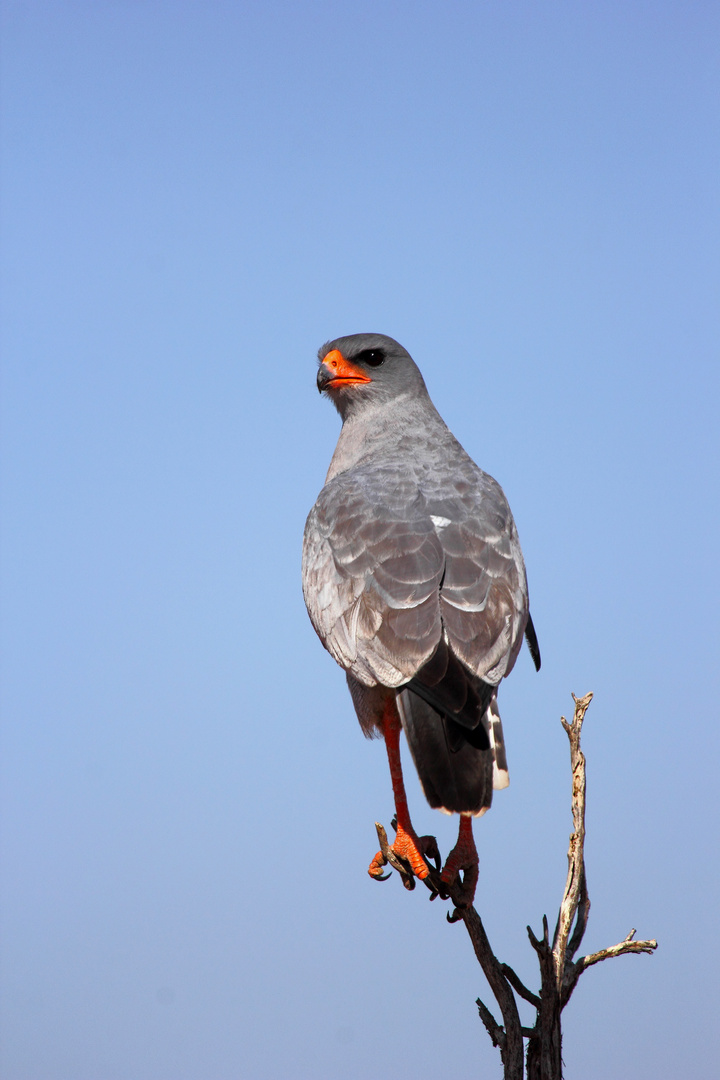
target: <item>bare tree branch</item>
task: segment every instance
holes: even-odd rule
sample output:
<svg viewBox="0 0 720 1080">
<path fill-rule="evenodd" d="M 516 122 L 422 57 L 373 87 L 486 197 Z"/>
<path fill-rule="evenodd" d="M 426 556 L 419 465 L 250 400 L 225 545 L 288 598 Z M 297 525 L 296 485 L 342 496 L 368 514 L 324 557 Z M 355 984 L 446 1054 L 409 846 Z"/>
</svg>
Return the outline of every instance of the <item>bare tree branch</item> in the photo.
<svg viewBox="0 0 720 1080">
<path fill-rule="evenodd" d="M 504 1029 L 498 1024 L 493 1015 L 479 997 L 476 1001 L 480 1017 L 489 1034 L 494 1046 L 499 1047 L 503 1051 L 506 1044 L 506 1039 Z"/>
<path fill-rule="evenodd" d="M 523 1080 L 523 1039 L 517 1005 L 510 985 L 503 974 L 501 967 L 491 948 L 480 917 L 474 907 L 462 909 L 458 908 L 469 934 L 475 953 L 502 1013 L 504 1024 L 503 1038 L 495 1043 L 499 1045 L 503 1063 L 505 1080 Z M 488 1019 L 492 1016 L 485 1010 L 487 1016 L 483 1014 L 480 1002 L 478 998 L 478 1007 L 482 1019 L 491 1036 L 495 1040 L 488 1026 Z M 496 1029 L 501 1030 L 496 1023 Z"/>
<path fill-rule="evenodd" d="M 628 953 L 644 953 L 651 954 L 657 947 L 657 941 L 653 939 L 647 940 L 634 940 L 634 928 L 625 940 L 620 943 L 581 958 L 576 965 L 584 970 L 593 965 L 606 959 Z"/>
<path fill-rule="evenodd" d="M 583 870 L 580 887 L 578 901 L 578 906 L 574 929 L 567 947 L 566 955 L 566 959 L 572 959 L 577 951 L 582 942 L 589 918 L 590 908 L 590 902 L 587 890 L 587 882 L 585 870 L 583 865 Z"/>
<path fill-rule="evenodd" d="M 573 941 L 576 950 L 581 942 L 589 914 L 589 904 L 585 874 L 584 854 L 586 789 L 585 757 L 580 748 L 581 732 L 585 714 L 592 700 L 592 692 L 579 699 L 573 694 L 575 705 L 573 720 L 570 724 L 562 716 L 561 721 L 570 741 L 572 780 L 572 811 L 574 830 L 570 837 L 568 855 L 568 872 L 554 937 L 553 950 L 556 982 L 559 993 L 563 982 L 569 937 L 579 909 L 581 898 L 585 900 L 581 919 L 577 923 Z"/>
<path fill-rule="evenodd" d="M 507 963 L 502 963 L 500 966 L 502 972 L 515 991 L 525 1000 L 538 1009 L 540 1005 L 540 998 L 535 994 L 526 988 L 513 969 Z"/>
<path fill-rule="evenodd" d="M 551 946 L 547 916 L 543 916 L 543 932 L 541 939 L 527 926 L 529 940 L 538 957 L 541 983 L 539 995 L 528 989 L 510 966 L 499 961 L 492 950 L 479 914 L 473 906 L 466 906 L 462 882 L 448 887 L 437 870 L 431 867 L 426 883 L 434 900 L 437 896 L 452 900 L 454 908 L 447 921 L 465 923 L 476 955 L 502 1014 L 503 1024 L 499 1024 L 487 1006 L 478 998 L 476 1003 L 480 1017 L 492 1041 L 500 1050 L 506 1080 L 562 1080 L 562 1055 L 561 1014 L 583 972 L 596 963 L 627 953 L 651 953 L 658 947 L 655 940 L 635 941 L 635 929 L 618 944 L 572 961 L 581 944 L 587 927 L 590 909 L 584 858 L 586 792 L 586 762 L 580 747 L 582 725 L 593 695 L 589 693 L 580 699 L 573 695 L 575 706 L 572 722 L 561 719 L 570 743 L 572 778 L 572 805 L 573 831 L 569 839 L 567 876 Z M 537 1016 L 534 1027 L 521 1026 L 515 993 L 535 1008 Z M 407 888 L 415 887 L 409 868 L 399 864 Z M 381 847 L 388 844 L 382 826 L 377 826 Z M 523 1059 L 524 1038 L 528 1041 L 526 1063 Z"/>
</svg>

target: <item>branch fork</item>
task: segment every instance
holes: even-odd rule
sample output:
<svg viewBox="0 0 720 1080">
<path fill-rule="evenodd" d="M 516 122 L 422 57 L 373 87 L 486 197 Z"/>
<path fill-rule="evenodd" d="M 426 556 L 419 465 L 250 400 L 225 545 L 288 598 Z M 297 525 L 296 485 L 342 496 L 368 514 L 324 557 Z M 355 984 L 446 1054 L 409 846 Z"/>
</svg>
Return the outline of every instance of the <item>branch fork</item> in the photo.
<svg viewBox="0 0 720 1080">
<path fill-rule="evenodd" d="M 526 932 L 538 958 L 541 980 L 539 994 L 529 990 L 509 965 L 500 963 L 490 945 L 481 919 L 474 906 L 466 906 L 461 885 L 448 886 L 432 868 L 426 882 L 434 900 L 437 895 L 453 900 L 454 910 L 447 915 L 450 922 L 464 921 L 476 955 L 501 1012 L 503 1024 L 498 1023 L 490 1009 L 478 998 L 476 1003 L 480 1017 L 494 1045 L 499 1048 L 506 1080 L 562 1080 L 562 1059 L 561 1014 L 583 972 L 588 968 L 607 959 L 630 953 L 652 954 L 658 946 L 656 940 L 635 940 L 635 928 L 620 943 L 574 960 L 586 931 L 590 908 L 584 857 L 586 789 L 586 762 L 580 746 L 582 726 L 593 695 L 589 693 L 580 699 L 574 696 L 573 720 L 560 719 L 569 739 L 571 758 L 573 831 L 569 838 L 567 878 L 551 943 L 547 917 L 543 916 L 542 937 L 537 937 L 529 925 Z M 533 1027 L 521 1026 L 516 995 L 536 1009 L 536 1020 Z M 528 1043 L 525 1055 L 524 1040 Z"/>
</svg>

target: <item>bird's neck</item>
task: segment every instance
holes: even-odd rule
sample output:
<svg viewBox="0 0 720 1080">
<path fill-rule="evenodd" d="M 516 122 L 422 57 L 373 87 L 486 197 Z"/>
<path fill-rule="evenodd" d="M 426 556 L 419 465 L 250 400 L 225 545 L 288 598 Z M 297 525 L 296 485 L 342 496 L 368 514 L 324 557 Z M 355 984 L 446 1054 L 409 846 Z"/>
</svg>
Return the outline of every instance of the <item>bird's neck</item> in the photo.
<svg viewBox="0 0 720 1080">
<path fill-rule="evenodd" d="M 326 479 L 326 484 L 337 475 L 380 455 L 392 456 L 396 462 L 401 463 L 406 458 L 409 465 L 426 442 L 430 431 L 453 440 L 452 436 L 429 398 L 419 401 L 411 395 L 400 395 L 391 401 L 377 407 L 355 412 L 345 418 Z"/>
</svg>

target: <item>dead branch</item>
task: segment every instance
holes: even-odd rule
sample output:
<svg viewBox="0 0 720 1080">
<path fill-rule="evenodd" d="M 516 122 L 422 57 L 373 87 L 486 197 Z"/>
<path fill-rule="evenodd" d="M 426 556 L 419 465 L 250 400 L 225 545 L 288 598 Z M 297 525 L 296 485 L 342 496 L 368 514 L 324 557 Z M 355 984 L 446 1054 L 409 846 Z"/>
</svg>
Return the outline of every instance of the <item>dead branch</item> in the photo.
<svg viewBox="0 0 720 1080">
<path fill-rule="evenodd" d="M 500 1049 L 505 1080 L 562 1080 L 562 1050 L 561 1014 L 583 972 L 599 962 L 627 953 L 651 953 L 658 947 L 655 940 L 635 940 L 635 929 L 620 943 L 572 961 L 581 944 L 587 927 L 590 909 L 584 856 L 586 789 L 586 762 L 580 746 L 583 721 L 593 696 L 590 692 L 582 698 L 573 697 L 575 705 L 572 721 L 561 720 L 570 742 L 572 781 L 572 807 L 573 831 L 569 840 L 567 877 L 551 945 L 547 917 L 543 915 L 543 934 L 539 939 L 528 925 L 527 932 L 540 966 L 540 990 L 537 994 L 528 989 L 509 965 L 500 963 L 490 946 L 481 918 L 473 906 L 464 906 L 463 886 L 459 883 L 449 888 L 442 880 L 438 871 L 432 868 L 426 882 L 434 900 L 437 895 L 453 900 L 454 910 L 448 917 L 449 922 L 464 921 L 475 953 L 501 1012 L 503 1024 L 499 1024 L 488 1007 L 478 998 L 476 1003 L 480 1017 L 494 1045 Z M 532 1028 L 521 1026 L 515 993 L 536 1009 L 536 1022 Z M 525 1063 L 523 1057 L 524 1039 L 528 1042 Z"/>
<path fill-rule="evenodd" d="M 623 942 L 582 958 L 576 966 L 581 967 L 583 970 L 600 961 L 627 953 L 646 953 L 651 954 L 657 947 L 657 941 L 653 939 L 638 941 L 633 940 L 636 932 L 634 928 Z"/>
<path fill-rule="evenodd" d="M 540 1003 L 540 998 L 526 987 L 524 985 L 512 968 L 507 963 L 501 963 L 501 971 L 518 995 L 538 1009 Z"/>
<path fill-rule="evenodd" d="M 501 966 L 490 945 L 482 922 L 475 908 L 471 906 L 465 908 L 455 907 L 468 931 L 475 953 L 502 1013 L 504 1029 L 497 1024 L 487 1009 L 478 998 L 477 1004 L 480 1015 L 495 1045 L 499 1046 L 503 1064 L 505 1080 L 523 1080 L 523 1038 L 517 1004 L 510 985 L 503 973 Z M 461 891 L 456 888 L 451 891 L 451 897 L 457 903 L 452 893 Z M 488 1025 L 489 1019 L 494 1023 L 494 1030 Z"/>
<path fill-rule="evenodd" d="M 582 724 L 593 695 L 589 693 L 579 700 L 573 693 L 575 705 L 573 720 L 569 725 L 564 716 L 560 720 L 570 740 L 572 781 L 572 813 L 574 830 L 570 837 L 568 853 L 568 871 L 565 888 L 559 911 L 553 942 L 553 957 L 558 994 L 561 989 L 565 967 L 570 933 L 579 911 L 580 915 L 573 938 L 575 950 L 579 947 L 586 928 L 590 908 L 586 882 L 584 857 L 586 788 L 585 758 L 580 748 Z M 581 898 L 584 902 L 581 910 Z"/>
</svg>

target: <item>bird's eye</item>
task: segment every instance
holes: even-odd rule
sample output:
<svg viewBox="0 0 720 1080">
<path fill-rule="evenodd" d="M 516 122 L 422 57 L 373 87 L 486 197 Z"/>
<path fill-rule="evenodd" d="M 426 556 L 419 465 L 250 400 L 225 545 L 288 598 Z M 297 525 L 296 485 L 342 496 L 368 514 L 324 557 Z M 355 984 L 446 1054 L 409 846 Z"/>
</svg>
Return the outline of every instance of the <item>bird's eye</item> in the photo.
<svg viewBox="0 0 720 1080">
<path fill-rule="evenodd" d="M 361 352 L 356 359 L 360 362 L 375 368 L 383 364 L 386 358 L 383 350 L 379 349 L 368 349 Z"/>
</svg>

